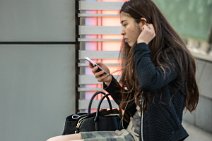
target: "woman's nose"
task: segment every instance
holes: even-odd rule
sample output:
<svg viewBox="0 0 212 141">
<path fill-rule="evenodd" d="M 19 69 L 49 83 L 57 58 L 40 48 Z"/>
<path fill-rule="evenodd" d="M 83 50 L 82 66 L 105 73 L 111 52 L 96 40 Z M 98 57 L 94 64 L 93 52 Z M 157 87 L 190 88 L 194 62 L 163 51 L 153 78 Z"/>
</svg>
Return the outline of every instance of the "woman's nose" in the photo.
<svg viewBox="0 0 212 141">
<path fill-rule="evenodd" d="M 125 35 L 125 33 L 124 29 L 122 29 L 121 34 L 121 35 Z"/>
</svg>

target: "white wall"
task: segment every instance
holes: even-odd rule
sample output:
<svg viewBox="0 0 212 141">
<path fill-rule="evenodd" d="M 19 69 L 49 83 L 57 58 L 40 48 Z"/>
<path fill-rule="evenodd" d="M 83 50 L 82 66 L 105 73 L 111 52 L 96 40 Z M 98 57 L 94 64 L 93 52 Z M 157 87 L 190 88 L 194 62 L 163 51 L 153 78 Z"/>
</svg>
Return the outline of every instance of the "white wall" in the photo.
<svg viewBox="0 0 212 141">
<path fill-rule="evenodd" d="M 0 0 L 0 140 L 5 141 L 42 141 L 52 136 L 61 134 L 63 129 L 65 118 L 68 114 L 75 112 L 75 43 L 75 22 L 74 18 L 75 12 L 75 1 L 71 0 L 44 0 Z M 58 44 L 54 44 L 55 41 L 62 42 Z M 42 41 L 48 42 L 42 45 Z M 25 44 L 17 43 L 21 41 Z M 3 44 L 3 42 L 8 42 L 8 44 Z M 63 43 L 66 42 L 73 42 L 71 43 Z"/>
<path fill-rule="evenodd" d="M 194 112 L 190 113 L 187 110 L 185 113 L 184 119 L 188 122 L 202 129 L 211 133 L 212 133 L 212 119 L 211 121 L 212 115 L 212 109 L 211 111 L 212 103 L 212 80 L 212 62 L 204 60 L 196 59 L 197 67 L 197 75 L 196 77 L 199 89 L 200 95 L 199 102 L 197 108 Z"/>
</svg>

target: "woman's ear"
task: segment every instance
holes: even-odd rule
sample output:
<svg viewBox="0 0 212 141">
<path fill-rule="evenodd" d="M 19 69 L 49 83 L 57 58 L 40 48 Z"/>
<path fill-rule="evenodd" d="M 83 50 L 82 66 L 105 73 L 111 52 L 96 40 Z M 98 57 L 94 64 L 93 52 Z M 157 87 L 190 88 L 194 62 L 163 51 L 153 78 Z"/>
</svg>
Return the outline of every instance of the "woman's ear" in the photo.
<svg viewBox="0 0 212 141">
<path fill-rule="evenodd" d="M 147 21 L 146 18 L 141 18 L 139 24 L 140 29 L 142 30 L 144 25 L 148 22 Z"/>
<path fill-rule="evenodd" d="M 142 25 L 145 25 L 147 22 L 146 18 L 141 18 L 141 21 Z"/>
</svg>

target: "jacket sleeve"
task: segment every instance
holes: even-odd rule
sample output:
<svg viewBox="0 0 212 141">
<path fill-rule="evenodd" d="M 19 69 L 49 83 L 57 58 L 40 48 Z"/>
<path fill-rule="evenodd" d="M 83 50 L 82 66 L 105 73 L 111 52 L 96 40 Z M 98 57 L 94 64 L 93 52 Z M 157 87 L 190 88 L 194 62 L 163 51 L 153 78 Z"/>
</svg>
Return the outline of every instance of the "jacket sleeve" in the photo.
<svg viewBox="0 0 212 141">
<path fill-rule="evenodd" d="M 156 66 L 152 61 L 151 56 L 151 52 L 147 44 L 143 43 L 140 43 L 136 45 L 134 49 L 135 69 L 136 73 L 138 76 L 138 80 L 140 84 L 142 90 L 153 91 L 160 89 L 165 86 L 172 81 L 177 78 L 177 71 L 174 64 L 168 67 L 170 68 L 164 68 L 164 70 L 160 67 Z"/>
<path fill-rule="evenodd" d="M 108 86 L 103 83 L 103 88 L 109 93 L 110 93 L 115 102 L 119 105 L 121 101 L 122 98 L 121 93 L 121 86 L 120 85 L 114 77 L 112 75 L 112 80 L 110 84 L 108 85 L 110 86 Z"/>
</svg>

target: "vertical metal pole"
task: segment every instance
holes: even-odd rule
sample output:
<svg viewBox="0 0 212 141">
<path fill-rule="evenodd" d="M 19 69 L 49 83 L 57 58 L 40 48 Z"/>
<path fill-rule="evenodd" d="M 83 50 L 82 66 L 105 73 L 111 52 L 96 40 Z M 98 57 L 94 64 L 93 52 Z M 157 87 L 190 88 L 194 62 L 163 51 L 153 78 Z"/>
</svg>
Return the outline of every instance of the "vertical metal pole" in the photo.
<svg viewBox="0 0 212 141">
<path fill-rule="evenodd" d="M 75 93 L 76 91 L 75 96 L 75 112 L 76 114 L 79 110 L 79 94 L 80 94 L 78 90 L 79 84 L 79 76 L 80 70 L 78 66 L 79 58 L 79 54 L 80 44 L 78 40 L 79 36 L 79 32 L 80 18 L 78 17 L 79 11 L 79 0 L 75 0 L 75 39 L 76 43 L 75 48 L 75 69 L 76 67 L 75 71 L 76 73 L 75 77 L 76 75 L 75 80 Z"/>
</svg>

